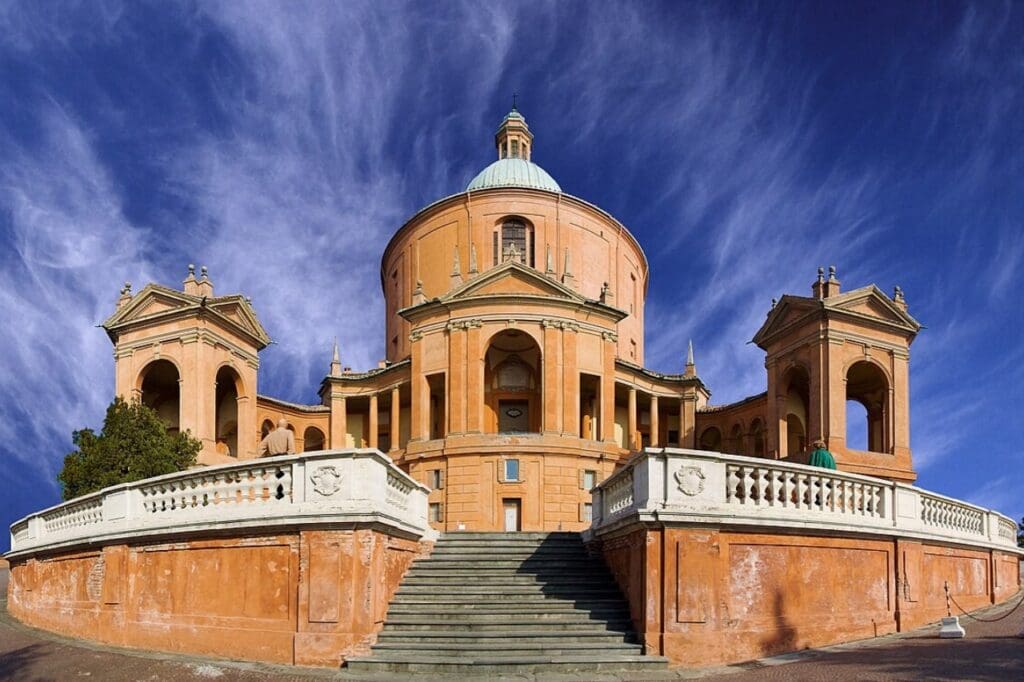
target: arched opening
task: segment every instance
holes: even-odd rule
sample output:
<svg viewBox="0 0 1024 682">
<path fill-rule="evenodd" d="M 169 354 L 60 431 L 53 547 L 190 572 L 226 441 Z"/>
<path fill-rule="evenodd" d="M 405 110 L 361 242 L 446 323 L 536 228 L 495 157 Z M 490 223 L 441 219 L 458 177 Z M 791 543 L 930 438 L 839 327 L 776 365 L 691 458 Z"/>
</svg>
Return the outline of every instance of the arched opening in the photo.
<svg viewBox="0 0 1024 682">
<path fill-rule="evenodd" d="M 759 417 L 752 422 L 750 432 L 753 454 L 756 457 L 764 457 L 766 449 L 765 438 L 765 429 L 764 424 Z"/>
<path fill-rule="evenodd" d="M 485 356 L 485 407 L 491 416 L 489 420 L 492 433 L 540 433 L 542 409 L 541 372 L 541 352 L 533 338 L 527 333 L 517 330 L 507 330 L 496 335 L 491 341 Z"/>
<path fill-rule="evenodd" d="M 495 266 L 508 260 L 515 260 L 531 267 L 535 267 L 534 231 L 532 224 L 522 218 L 511 216 L 503 219 L 495 228 L 493 235 L 493 261 Z"/>
<path fill-rule="evenodd" d="M 238 457 L 238 400 L 241 381 L 237 371 L 225 365 L 218 370 L 215 380 L 215 407 L 216 451 L 220 454 L 234 457 Z"/>
<path fill-rule="evenodd" d="M 846 425 L 847 447 L 881 453 L 889 452 L 888 431 L 886 427 L 889 410 L 889 389 L 887 377 L 879 366 L 867 361 L 860 361 L 853 364 L 846 373 L 846 392 L 847 406 Z M 863 408 L 851 413 L 850 402 L 858 403 Z M 852 443 L 857 441 L 859 434 L 862 447 L 858 448 Z"/>
<path fill-rule="evenodd" d="M 324 449 L 325 439 L 324 433 L 320 429 L 311 426 L 304 429 L 303 442 L 304 440 L 303 452 L 319 451 Z"/>
<path fill-rule="evenodd" d="M 734 454 L 741 455 L 746 454 L 743 441 L 743 430 L 741 425 L 737 422 L 732 428 L 730 432 L 728 451 Z"/>
<path fill-rule="evenodd" d="M 722 435 L 720 430 L 716 427 L 707 427 L 701 434 L 699 441 L 700 450 L 716 451 L 720 451 L 722 444 Z"/>
<path fill-rule="evenodd" d="M 784 383 L 786 387 L 785 399 L 785 418 L 786 428 L 785 451 L 780 454 L 784 457 L 793 457 L 807 451 L 808 439 L 809 396 L 809 377 L 806 370 L 801 367 L 793 367 L 786 373 Z"/>
<path fill-rule="evenodd" d="M 141 402 L 154 410 L 166 426 L 168 432 L 175 433 L 180 430 L 180 377 L 176 366 L 168 360 L 156 360 L 145 367 L 142 373 L 141 390 Z"/>
<path fill-rule="evenodd" d="M 265 419 L 261 426 L 261 440 L 267 437 L 275 428 L 273 421 L 269 419 Z"/>
</svg>

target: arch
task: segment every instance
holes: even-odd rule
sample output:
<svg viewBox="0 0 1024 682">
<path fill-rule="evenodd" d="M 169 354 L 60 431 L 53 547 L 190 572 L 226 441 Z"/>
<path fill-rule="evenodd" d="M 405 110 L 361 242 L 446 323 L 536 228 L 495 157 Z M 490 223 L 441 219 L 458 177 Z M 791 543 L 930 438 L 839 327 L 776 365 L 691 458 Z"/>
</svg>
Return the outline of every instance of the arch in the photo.
<svg viewBox="0 0 1024 682">
<path fill-rule="evenodd" d="M 752 421 L 750 429 L 750 438 L 752 446 L 752 455 L 756 457 L 764 457 L 766 453 L 765 430 L 764 422 L 758 417 Z"/>
<path fill-rule="evenodd" d="M 275 425 L 273 421 L 269 418 L 265 418 L 261 426 L 261 440 L 271 433 L 275 429 Z"/>
<path fill-rule="evenodd" d="M 168 431 L 174 433 L 180 431 L 181 396 L 180 383 L 181 378 L 177 365 L 168 359 L 157 359 L 146 365 L 140 373 L 137 383 L 140 393 L 140 399 L 142 403 L 154 409 L 166 426 Z"/>
<path fill-rule="evenodd" d="M 700 450 L 720 451 L 722 444 L 722 435 L 720 430 L 715 426 L 705 428 L 702 432 L 699 441 Z"/>
<path fill-rule="evenodd" d="M 484 356 L 484 411 L 488 416 L 487 431 L 494 433 L 540 433 L 541 427 L 543 393 L 542 388 L 542 357 L 540 345 L 532 335 L 522 329 L 506 329 L 491 336 L 487 344 Z"/>
<path fill-rule="evenodd" d="M 746 454 L 743 440 L 743 428 L 741 423 L 737 422 L 733 426 L 730 431 L 728 446 L 728 451 L 734 454 L 741 455 Z"/>
<path fill-rule="evenodd" d="M 492 250 L 493 264 L 498 265 L 504 262 L 510 254 L 516 255 L 520 262 L 531 267 L 535 267 L 535 246 L 534 241 L 535 231 L 532 222 L 518 215 L 508 215 L 496 222 L 492 237 Z"/>
<path fill-rule="evenodd" d="M 303 437 L 303 452 L 319 451 L 324 449 L 325 441 L 325 435 L 318 427 L 310 426 L 304 430 Z"/>
<path fill-rule="evenodd" d="M 792 363 L 783 376 L 782 386 L 785 403 L 782 419 L 785 423 L 785 439 L 782 446 L 786 449 L 780 453 L 780 457 L 793 457 L 807 450 L 810 407 L 810 383 L 809 372 L 804 365 L 797 363 Z"/>
<path fill-rule="evenodd" d="M 215 398 L 214 402 L 215 446 L 218 454 L 235 457 L 239 456 L 238 443 L 238 410 L 239 388 L 242 384 L 238 373 L 230 364 L 224 364 L 218 370 L 215 376 Z"/>
<path fill-rule="evenodd" d="M 860 404 L 864 411 L 861 416 L 866 422 L 865 450 L 880 453 L 890 452 L 888 421 L 890 410 L 889 377 L 881 366 L 865 358 L 850 365 L 846 373 L 846 397 L 847 405 L 852 401 Z M 846 436 L 848 446 L 856 437 L 856 420 L 851 418 L 851 409 L 846 409 Z"/>
</svg>

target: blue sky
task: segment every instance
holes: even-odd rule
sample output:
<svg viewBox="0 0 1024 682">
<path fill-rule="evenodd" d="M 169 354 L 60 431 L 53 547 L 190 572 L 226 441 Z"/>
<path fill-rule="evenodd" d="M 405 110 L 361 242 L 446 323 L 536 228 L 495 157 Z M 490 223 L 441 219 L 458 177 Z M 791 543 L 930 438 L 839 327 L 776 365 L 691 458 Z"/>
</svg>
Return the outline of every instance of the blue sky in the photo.
<svg viewBox="0 0 1024 682">
<path fill-rule="evenodd" d="M 458 190 L 493 158 L 491 135 L 515 93 L 536 137 L 534 157 L 568 192 L 604 207 L 630 227 L 649 255 L 652 275 L 647 308 L 647 366 L 679 372 L 688 338 L 694 340 L 699 371 L 720 404 L 764 390 L 763 355 L 749 340 L 781 293 L 808 294 L 817 266 L 835 264 L 845 287 L 902 285 L 912 312 L 926 327 L 912 348 L 912 443 L 921 486 L 1023 516 L 1024 334 L 1024 6 L 1019 3 L 819 3 L 387 2 L 5 3 L 0 7 L 0 380 L 0 520 L 3 524 L 60 499 L 55 481 L 73 429 L 99 425 L 113 389 L 111 345 L 97 324 L 110 314 L 122 282 L 179 284 L 190 262 L 207 265 L 218 291 L 248 293 L 276 344 L 263 351 L 260 392 L 311 403 L 337 335 L 346 365 L 369 368 L 383 355 L 383 308 L 378 279 L 379 256 L 390 235 L 419 207 Z"/>
</svg>

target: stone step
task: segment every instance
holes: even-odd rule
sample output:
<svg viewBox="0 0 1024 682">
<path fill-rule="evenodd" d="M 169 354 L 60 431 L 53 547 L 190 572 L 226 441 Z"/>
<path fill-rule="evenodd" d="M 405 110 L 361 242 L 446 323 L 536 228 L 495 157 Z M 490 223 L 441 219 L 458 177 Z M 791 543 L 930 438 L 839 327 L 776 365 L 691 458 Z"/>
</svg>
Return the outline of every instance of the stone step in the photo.
<svg viewBox="0 0 1024 682">
<path fill-rule="evenodd" d="M 396 591 L 396 596 L 413 595 L 435 595 L 447 597 L 458 594 L 480 599 L 505 599 L 519 595 L 544 595 L 550 593 L 543 582 L 525 582 L 521 584 L 504 585 L 499 593 L 492 586 L 480 585 L 448 586 L 446 590 L 437 585 L 401 585 Z M 569 591 L 556 589 L 552 597 L 585 599 L 599 595 L 603 598 L 621 597 L 617 587 L 595 583 L 594 585 L 582 584 Z"/>
<path fill-rule="evenodd" d="M 409 585 L 425 584 L 436 585 L 467 586 L 474 585 L 503 586 L 544 584 L 552 591 L 571 591 L 574 587 L 582 585 L 611 585 L 612 581 L 606 577 L 583 574 L 579 575 L 562 576 L 555 580 L 550 580 L 541 575 L 527 574 L 481 572 L 476 574 L 438 572 L 427 573 L 417 572 L 406 576 L 402 584 Z"/>
<path fill-rule="evenodd" d="M 387 611 L 389 615 L 417 613 L 492 613 L 546 612 L 569 613 L 576 612 L 591 615 L 596 613 L 618 615 L 627 612 L 625 605 L 616 600 L 606 600 L 602 602 L 588 603 L 545 601 L 516 602 L 500 601 L 477 604 L 461 602 L 443 601 L 417 602 L 392 602 Z"/>
<path fill-rule="evenodd" d="M 595 566 L 591 560 L 557 560 L 553 561 L 541 560 L 518 561 L 506 559 L 501 557 L 484 558 L 457 560 L 422 560 L 416 564 L 418 569 L 427 568 L 465 570 L 472 569 L 505 569 L 525 573 L 543 573 L 557 575 L 567 570 L 578 571 L 585 571 L 588 567 L 603 571 L 604 567 L 599 565 Z"/>
<path fill-rule="evenodd" d="M 643 653 L 641 644 L 618 642 L 617 643 L 557 640 L 542 642 L 523 642 L 517 639 L 484 643 L 442 643 L 435 640 L 428 643 L 378 643 L 372 646 L 373 653 L 401 652 L 405 653 L 422 652 L 436 656 L 457 657 L 465 654 L 477 656 L 501 656 L 514 652 L 518 654 L 529 653 L 535 655 L 555 656 L 579 654 L 595 651 L 610 654 L 638 655 Z"/>
<path fill-rule="evenodd" d="M 507 595 L 498 595 L 493 599 L 483 600 L 477 595 L 469 595 L 456 592 L 448 594 L 408 594 L 396 595 L 391 604 L 404 606 L 422 604 L 457 607 L 464 609 L 491 609 L 495 603 L 513 605 L 525 608 L 563 608 L 570 609 L 577 608 L 586 609 L 613 606 L 625 606 L 620 595 L 608 596 L 588 596 L 566 595 L 560 596 L 544 594 L 516 595 L 511 598 Z"/>
<path fill-rule="evenodd" d="M 459 675 L 485 675 L 547 673 L 581 673 L 666 670 L 667 659 L 653 656 L 601 655 L 591 653 L 581 656 L 533 656 L 526 654 L 482 657 L 462 656 L 457 658 L 393 653 L 383 654 L 373 656 L 348 659 L 347 667 L 354 672 L 379 673 L 447 673 Z"/>
<path fill-rule="evenodd" d="M 518 630 L 511 633 L 505 630 L 485 631 L 383 631 L 378 636 L 378 643 L 421 643 L 425 644 L 436 643 L 440 644 L 455 643 L 500 643 L 508 647 L 510 642 L 523 643 L 561 642 L 563 641 L 603 643 L 635 643 L 636 637 L 631 633 L 627 633 L 593 629 L 585 630 Z"/>
<path fill-rule="evenodd" d="M 446 621 L 455 620 L 482 621 L 504 620 L 505 618 L 518 617 L 551 621 L 555 621 L 561 618 L 584 618 L 597 621 L 613 619 L 625 620 L 628 616 L 624 607 L 607 608 L 594 610 L 574 609 L 540 609 L 530 606 L 497 606 L 487 609 L 467 609 L 459 607 L 440 607 L 432 605 L 392 605 L 387 612 L 388 619 L 404 616 L 414 616 L 434 619 L 439 625 Z"/>
<path fill-rule="evenodd" d="M 467 531 L 449 531 L 441 534 L 437 544 L 466 540 L 481 542 L 491 540 L 498 540 L 508 542 L 562 542 L 582 544 L 579 533 L 554 531 L 550 532 L 489 532 Z"/>
<path fill-rule="evenodd" d="M 457 620 L 440 621 L 431 617 L 419 619 L 411 616 L 401 616 L 393 618 L 388 618 L 382 631 L 391 632 L 430 631 L 463 632 L 467 631 L 480 632 L 531 630 L 561 631 L 584 630 L 619 632 L 625 634 L 631 626 L 628 620 L 593 620 L 586 618 L 555 620 L 546 620 L 536 619 L 522 620 L 509 618 L 489 621 Z"/>
</svg>

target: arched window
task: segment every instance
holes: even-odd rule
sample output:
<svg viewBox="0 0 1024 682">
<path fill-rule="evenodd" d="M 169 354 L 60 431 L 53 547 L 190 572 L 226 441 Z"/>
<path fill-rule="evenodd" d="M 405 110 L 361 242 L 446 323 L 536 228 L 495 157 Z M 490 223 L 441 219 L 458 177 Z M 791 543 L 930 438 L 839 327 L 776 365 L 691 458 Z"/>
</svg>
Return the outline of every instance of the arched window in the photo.
<svg viewBox="0 0 1024 682">
<path fill-rule="evenodd" d="M 790 458 L 799 456 L 807 450 L 808 440 L 808 427 L 810 410 L 809 389 L 810 380 L 806 370 L 798 366 L 794 366 L 787 371 L 784 377 L 785 394 L 785 419 L 786 437 L 784 445 L 785 450 L 780 452 L 781 456 Z"/>
<path fill-rule="evenodd" d="M 699 441 L 700 449 L 712 451 L 720 451 L 722 443 L 722 435 L 720 430 L 716 427 L 707 427 L 701 434 Z"/>
<path fill-rule="evenodd" d="M 238 399 L 239 375 L 231 368 L 226 366 L 220 368 L 216 374 L 215 403 L 216 449 L 219 454 L 237 457 L 239 453 L 238 448 Z"/>
<path fill-rule="evenodd" d="M 540 431 L 542 410 L 541 378 L 542 374 L 542 358 L 539 346 L 529 334 L 516 330 L 506 330 L 493 337 L 484 356 L 485 390 L 482 398 L 488 423 L 486 431 L 501 433 L 535 433 Z"/>
<path fill-rule="evenodd" d="M 179 374 L 175 365 L 167 360 L 157 360 L 147 365 L 143 372 L 141 383 L 141 401 L 146 405 L 155 410 L 166 426 L 168 431 L 174 433 L 180 430 L 180 399 Z"/>
<path fill-rule="evenodd" d="M 303 437 L 304 442 L 303 447 L 304 452 L 318 451 L 324 449 L 325 439 L 324 433 L 316 427 L 310 426 L 305 429 Z"/>
<path fill-rule="evenodd" d="M 847 402 L 846 429 L 847 446 L 856 449 L 861 446 L 866 450 L 879 453 L 889 452 L 889 435 L 887 426 L 889 409 L 889 393 L 888 380 L 881 368 L 871 362 L 861 361 L 852 365 L 847 372 L 846 393 Z M 855 403 L 854 411 L 849 408 L 851 402 Z"/>
<path fill-rule="evenodd" d="M 510 217 L 503 220 L 501 224 L 496 227 L 493 237 L 493 256 L 494 266 L 511 259 L 535 268 L 533 230 L 532 225 L 520 218 Z"/>
<path fill-rule="evenodd" d="M 274 423 L 269 419 L 265 419 L 262 424 L 261 429 L 261 439 L 266 438 L 267 435 L 275 429 Z"/>
</svg>

